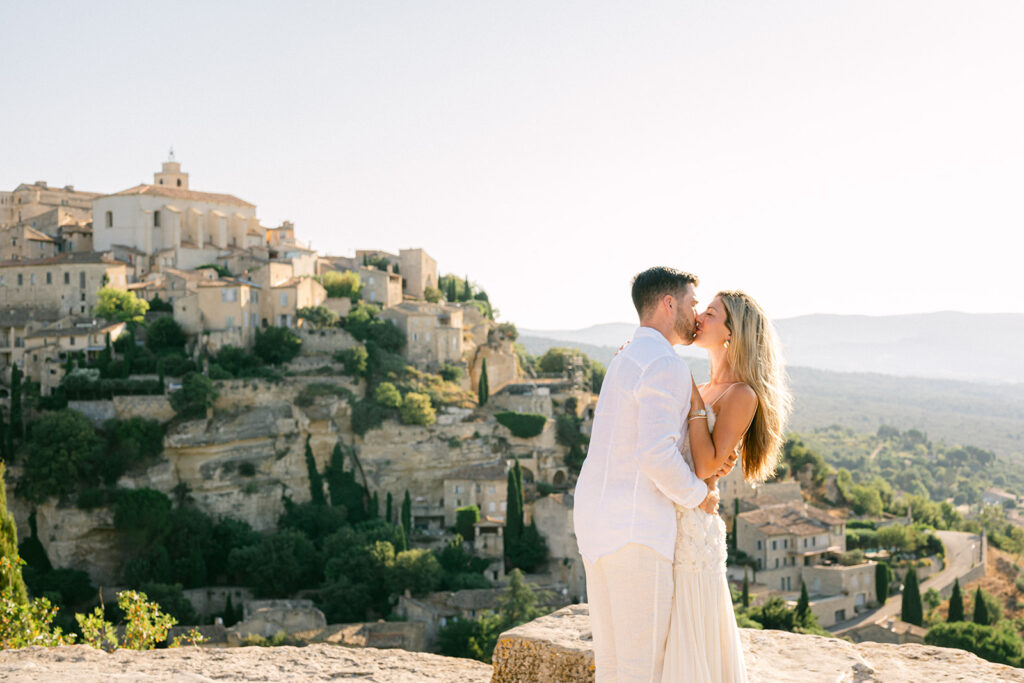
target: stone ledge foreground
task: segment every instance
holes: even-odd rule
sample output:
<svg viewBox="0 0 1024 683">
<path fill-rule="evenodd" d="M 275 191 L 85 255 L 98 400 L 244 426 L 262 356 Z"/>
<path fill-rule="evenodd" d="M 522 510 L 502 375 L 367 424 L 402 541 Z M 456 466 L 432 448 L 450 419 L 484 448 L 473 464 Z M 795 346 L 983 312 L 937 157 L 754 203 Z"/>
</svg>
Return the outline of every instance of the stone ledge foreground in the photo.
<svg viewBox="0 0 1024 683">
<path fill-rule="evenodd" d="M 836 639 L 777 631 L 741 630 L 750 683 L 775 683 L 779 681 L 854 683 L 933 683 L 937 681 L 1011 681 L 1024 683 L 1024 670 L 988 662 L 962 650 L 910 644 L 850 643 Z M 493 683 L 507 683 L 527 681 L 593 681 L 593 662 L 588 605 L 573 605 L 501 634 L 495 651 Z"/>
<path fill-rule="evenodd" d="M 306 647 L 180 648 L 142 652 L 119 650 L 110 654 L 82 645 L 55 648 L 34 648 L 0 651 L 0 681 L 23 681 L 93 683 L 155 682 L 160 681 L 207 683 L 230 681 L 254 681 L 279 682 L 356 680 L 375 683 L 413 683 L 437 681 L 459 681 L 463 683 L 485 683 L 491 679 L 492 667 L 480 662 L 393 649 L 355 648 L 332 645 L 311 645 Z"/>
</svg>

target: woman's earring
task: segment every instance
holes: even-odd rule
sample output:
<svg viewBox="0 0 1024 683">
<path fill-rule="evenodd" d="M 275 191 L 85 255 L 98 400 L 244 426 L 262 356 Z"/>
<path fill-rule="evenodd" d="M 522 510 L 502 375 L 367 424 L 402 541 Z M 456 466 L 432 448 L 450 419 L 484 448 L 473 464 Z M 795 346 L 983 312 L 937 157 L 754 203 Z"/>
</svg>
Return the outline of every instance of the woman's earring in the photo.
<svg viewBox="0 0 1024 683">
<path fill-rule="evenodd" d="M 725 340 L 724 345 L 725 348 L 728 348 L 730 343 L 730 340 L 726 339 L 728 340 Z"/>
</svg>

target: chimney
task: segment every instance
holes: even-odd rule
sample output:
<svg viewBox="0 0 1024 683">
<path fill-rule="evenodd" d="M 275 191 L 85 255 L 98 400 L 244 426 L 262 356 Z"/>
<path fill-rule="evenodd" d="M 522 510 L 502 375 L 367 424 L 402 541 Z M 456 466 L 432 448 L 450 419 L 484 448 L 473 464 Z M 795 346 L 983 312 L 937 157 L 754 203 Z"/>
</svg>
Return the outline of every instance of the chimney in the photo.
<svg viewBox="0 0 1024 683">
<path fill-rule="evenodd" d="M 36 181 L 36 183 L 35 184 L 43 188 L 47 188 L 47 182 L 40 180 L 41 181 Z"/>
</svg>

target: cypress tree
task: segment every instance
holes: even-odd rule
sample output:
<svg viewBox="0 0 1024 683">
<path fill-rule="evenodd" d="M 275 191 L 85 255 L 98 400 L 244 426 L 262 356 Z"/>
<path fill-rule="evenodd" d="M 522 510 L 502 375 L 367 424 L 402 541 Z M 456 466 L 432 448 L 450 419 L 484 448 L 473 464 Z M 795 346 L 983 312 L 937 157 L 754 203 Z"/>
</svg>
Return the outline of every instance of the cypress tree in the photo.
<svg viewBox="0 0 1024 683">
<path fill-rule="evenodd" d="M 892 571 L 888 564 L 881 562 L 877 562 L 875 571 L 876 591 L 877 600 L 880 605 L 884 605 L 888 597 Z"/>
<path fill-rule="evenodd" d="M 947 622 L 955 622 L 964 621 L 964 608 L 963 597 L 958 578 L 955 580 L 949 602 L 948 615 Z"/>
<path fill-rule="evenodd" d="M 406 490 L 404 496 L 401 512 L 401 523 L 406 539 L 408 539 L 411 533 L 412 516 L 411 505 L 411 497 L 408 490 Z"/>
<path fill-rule="evenodd" d="M 454 276 L 449 276 L 447 284 L 447 295 L 446 297 L 449 302 L 453 303 L 457 301 L 457 295 L 456 284 Z"/>
<path fill-rule="evenodd" d="M 26 587 L 23 579 L 18 551 L 17 532 L 14 520 L 7 507 L 6 490 L 4 478 L 6 468 L 4 463 L 0 462 L 0 557 L 7 559 L 11 564 L 4 566 L 0 565 L 0 589 L 10 589 L 12 599 L 19 604 L 27 604 L 28 600 Z"/>
<path fill-rule="evenodd" d="M 506 521 L 504 539 L 505 554 L 511 558 L 517 554 L 518 545 L 523 533 L 523 499 L 522 472 L 517 458 L 513 467 L 508 471 L 507 480 Z"/>
<path fill-rule="evenodd" d="M 165 393 L 166 389 L 164 362 L 163 358 L 158 359 L 158 378 L 160 386 L 161 393 Z"/>
<path fill-rule="evenodd" d="M 310 443 L 310 435 L 307 434 L 305 446 L 305 457 L 310 484 L 311 502 L 315 505 L 325 505 L 326 501 L 323 489 L 323 479 L 317 470 L 315 461 Z"/>
<path fill-rule="evenodd" d="M 745 565 L 744 570 L 744 577 L 742 586 L 741 601 L 743 608 L 749 608 L 749 588 L 748 569 Z"/>
<path fill-rule="evenodd" d="M 983 595 L 980 585 L 975 592 L 974 603 L 973 622 L 980 625 L 991 625 L 991 619 L 987 605 Z"/>
<path fill-rule="evenodd" d="M 809 597 L 805 582 L 801 579 L 801 593 L 795 611 L 796 617 L 799 623 L 803 624 L 805 621 L 810 611 L 809 604 Z"/>
<path fill-rule="evenodd" d="M 910 567 L 907 572 L 904 582 L 904 586 L 901 613 L 901 619 L 909 623 L 919 626 L 923 625 L 923 609 L 921 596 L 915 567 Z"/>
<path fill-rule="evenodd" d="M 380 516 L 378 491 L 374 491 L 371 497 L 370 502 L 370 506 L 369 515 L 370 519 L 376 519 Z"/>
<path fill-rule="evenodd" d="M 737 522 L 739 511 L 739 499 L 737 496 L 734 500 L 732 526 L 732 530 L 730 539 L 731 543 L 731 550 L 736 551 L 738 542 L 737 537 Z"/>
<path fill-rule="evenodd" d="M 22 374 L 17 365 L 12 365 L 11 376 L 10 415 L 8 451 L 12 456 L 14 452 L 13 445 L 14 438 L 20 438 L 23 436 L 22 415 L 21 392 L 21 382 Z"/>
<path fill-rule="evenodd" d="M 395 548 L 396 552 L 401 552 L 405 551 L 409 549 L 408 544 L 407 535 L 403 527 L 400 524 L 398 527 L 399 536 L 397 540 L 397 544 Z"/>
<path fill-rule="evenodd" d="M 481 371 L 478 386 L 478 401 L 481 406 L 485 405 L 489 398 L 489 383 L 488 379 L 486 358 L 482 360 Z"/>
<path fill-rule="evenodd" d="M 393 520 L 393 514 L 392 510 L 393 504 L 393 498 L 391 492 L 389 491 L 386 496 L 386 501 L 385 518 L 387 523 L 391 524 Z"/>
<path fill-rule="evenodd" d="M 472 295 L 471 291 L 470 282 L 467 275 L 465 278 L 464 283 L 463 300 L 467 301 L 472 299 Z"/>
</svg>

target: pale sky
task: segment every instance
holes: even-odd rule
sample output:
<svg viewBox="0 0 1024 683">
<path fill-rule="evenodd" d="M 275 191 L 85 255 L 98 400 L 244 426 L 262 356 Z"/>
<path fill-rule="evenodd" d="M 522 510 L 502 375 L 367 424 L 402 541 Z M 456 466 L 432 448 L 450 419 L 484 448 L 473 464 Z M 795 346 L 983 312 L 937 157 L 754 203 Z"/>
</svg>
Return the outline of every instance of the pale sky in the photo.
<svg viewBox="0 0 1024 683">
<path fill-rule="evenodd" d="M 350 254 L 357 248 L 425 247 L 441 267 L 483 284 L 505 319 L 529 328 L 569 328 L 634 319 L 628 292 L 631 275 L 649 265 L 671 265 L 700 274 L 705 302 L 718 288 L 745 288 L 777 318 L 812 313 L 897 314 L 940 310 L 1024 312 L 1018 279 L 1024 239 L 1024 4 L 1016 0 L 662 2 L 542 1 L 374 2 L 5 2 L 0 57 L 4 75 L 0 101 L 0 189 L 35 180 L 111 193 L 151 179 L 172 146 L 196 190 L 232 193 L 255 204 L 265 226 L 293 219 L 298 235 L 323 253 Z"/>
</svg>

